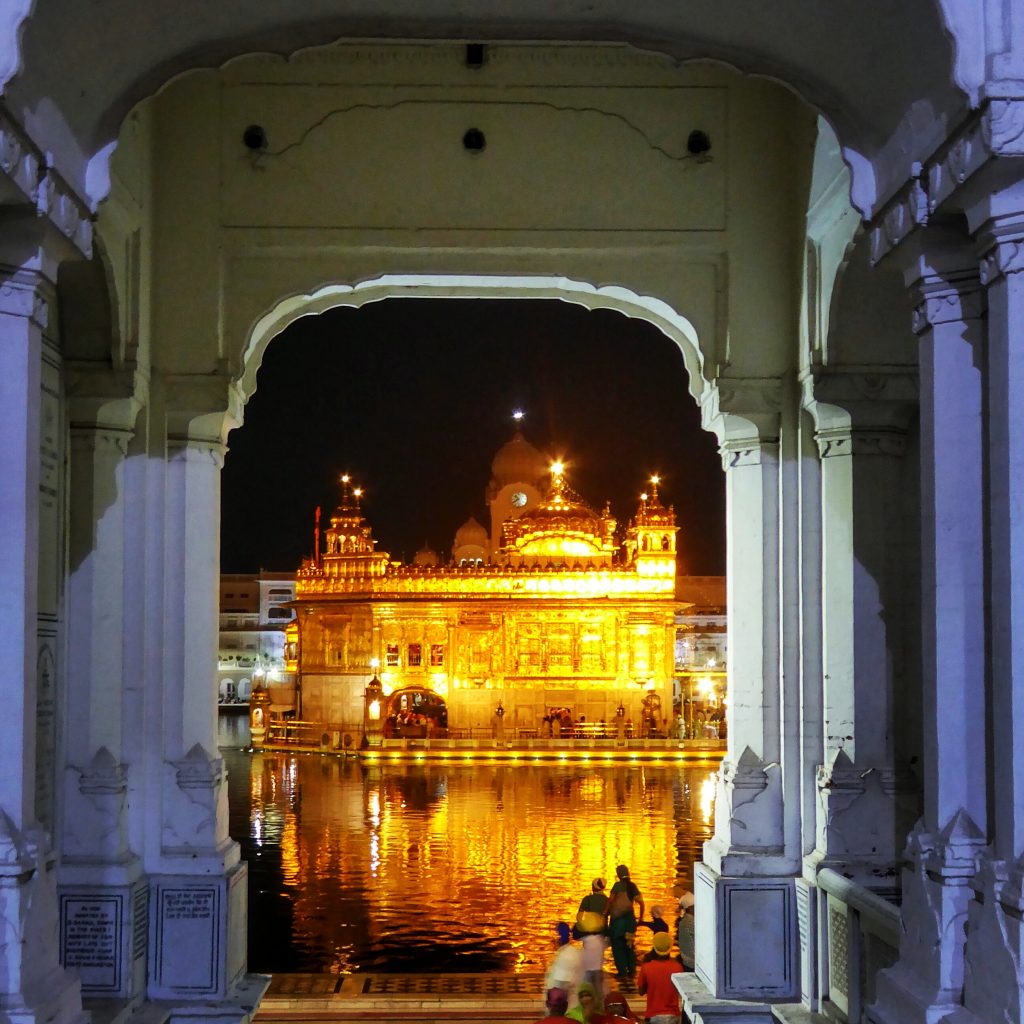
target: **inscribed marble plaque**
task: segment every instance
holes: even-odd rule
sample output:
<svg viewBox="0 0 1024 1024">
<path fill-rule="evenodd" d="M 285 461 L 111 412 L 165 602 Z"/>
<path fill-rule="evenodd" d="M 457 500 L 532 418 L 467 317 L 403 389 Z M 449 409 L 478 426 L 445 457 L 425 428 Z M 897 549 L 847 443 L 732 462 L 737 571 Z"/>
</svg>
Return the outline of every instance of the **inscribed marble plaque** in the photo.
<svg viewBox="0 0 1024 1024">
<path fill-rule="evenodd" d="M 66 896 L 61 898 L 62 965 L 77 970 L 81 978 L 83 991 L 92 992 L 117 991 L 120 987 L 120 968 L 121 896 L 114 895 L 86 897 Z"/>
</svg>

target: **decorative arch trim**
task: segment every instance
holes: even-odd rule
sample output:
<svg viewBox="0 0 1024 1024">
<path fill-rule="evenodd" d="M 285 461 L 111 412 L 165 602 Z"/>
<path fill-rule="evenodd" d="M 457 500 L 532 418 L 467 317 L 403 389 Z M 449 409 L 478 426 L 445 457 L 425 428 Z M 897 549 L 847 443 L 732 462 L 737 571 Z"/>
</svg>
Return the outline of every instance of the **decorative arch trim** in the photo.
<svg viewBox="0 0 1024 1024">
<path fill-rule="evenodd" d="M 238 383 L 244 402 L 255 392 L 257 372 L 268 344 L 292 323 L 304 316 L 316 315 L 337 307 L 358 307 L 390 298 L 513 299 L 556 299 L 581 305 L 589 309 L 611 309 L 652 324 L 675 343 L 681 351 L 689 378 L 689 390 L 694 399 L 700 404 L 711 387 L 704 375 L 704 359 L 696 329 L 688 319 L 661 299 L 640 294 L 616 285 L 597 286 L 563 277 L 508 275 L 389 275 L 354 284 L 328 284 L 309 293 L 290 296 L 282 299 L 253 325 L 243 357 L 243 368 Z"/>
</svg>

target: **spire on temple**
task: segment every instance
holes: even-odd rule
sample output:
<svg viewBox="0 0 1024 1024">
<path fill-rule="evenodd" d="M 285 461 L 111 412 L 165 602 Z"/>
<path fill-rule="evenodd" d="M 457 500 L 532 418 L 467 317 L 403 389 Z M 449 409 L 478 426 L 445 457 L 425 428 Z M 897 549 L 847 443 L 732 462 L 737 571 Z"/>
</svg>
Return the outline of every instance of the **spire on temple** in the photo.
<svg viewBox="0 0 1024 1024">
<path fill-rule="evenodd" d="M 649 477 L 650 491 L 641 493 L 638 509 L 628 528 L 625 545 L 627 561 L 645 575 L 674 576 L 676 571 L 676 528 L 674 507 L 667 508 L 662 504 L 658 489 L 662 479 L 657 473 Z"/>
</svg>

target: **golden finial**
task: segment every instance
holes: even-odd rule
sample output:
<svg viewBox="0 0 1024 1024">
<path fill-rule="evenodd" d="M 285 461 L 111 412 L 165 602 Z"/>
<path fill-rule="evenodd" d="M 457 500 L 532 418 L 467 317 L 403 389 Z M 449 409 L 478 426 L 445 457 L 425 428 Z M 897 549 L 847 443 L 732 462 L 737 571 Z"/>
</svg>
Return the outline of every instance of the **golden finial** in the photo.
<svg viewBox="0 0 1024 1024">
<path fill-rule="evenodd" d="M 652 496 L 654 501 L 658 501 L 658 486 L 660 482 L 660 476 L 657 474 L 653 474 L 650 478 L 650 482 L 652 486 L 653 495 Z"/>
</svg>

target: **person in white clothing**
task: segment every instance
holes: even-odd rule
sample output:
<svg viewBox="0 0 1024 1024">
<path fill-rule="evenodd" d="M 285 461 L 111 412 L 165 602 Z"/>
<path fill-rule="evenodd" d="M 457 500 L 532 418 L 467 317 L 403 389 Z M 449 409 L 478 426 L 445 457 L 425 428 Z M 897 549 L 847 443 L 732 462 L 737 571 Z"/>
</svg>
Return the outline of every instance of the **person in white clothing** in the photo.
<svg viewBox="0 0 1024 1024">
<path fill-rule="evenodd" d="M 544 988 L 545 992 L 553 988 L 564 989 L 569 995 L 569 1008 L 578 1004 L 578 989 L 584 973 L 582 950 L 572 942 L 570 926 L 565 922 L 559 922 L 555 925 L 557 950 L 545 977 Z"/>
</svg>

